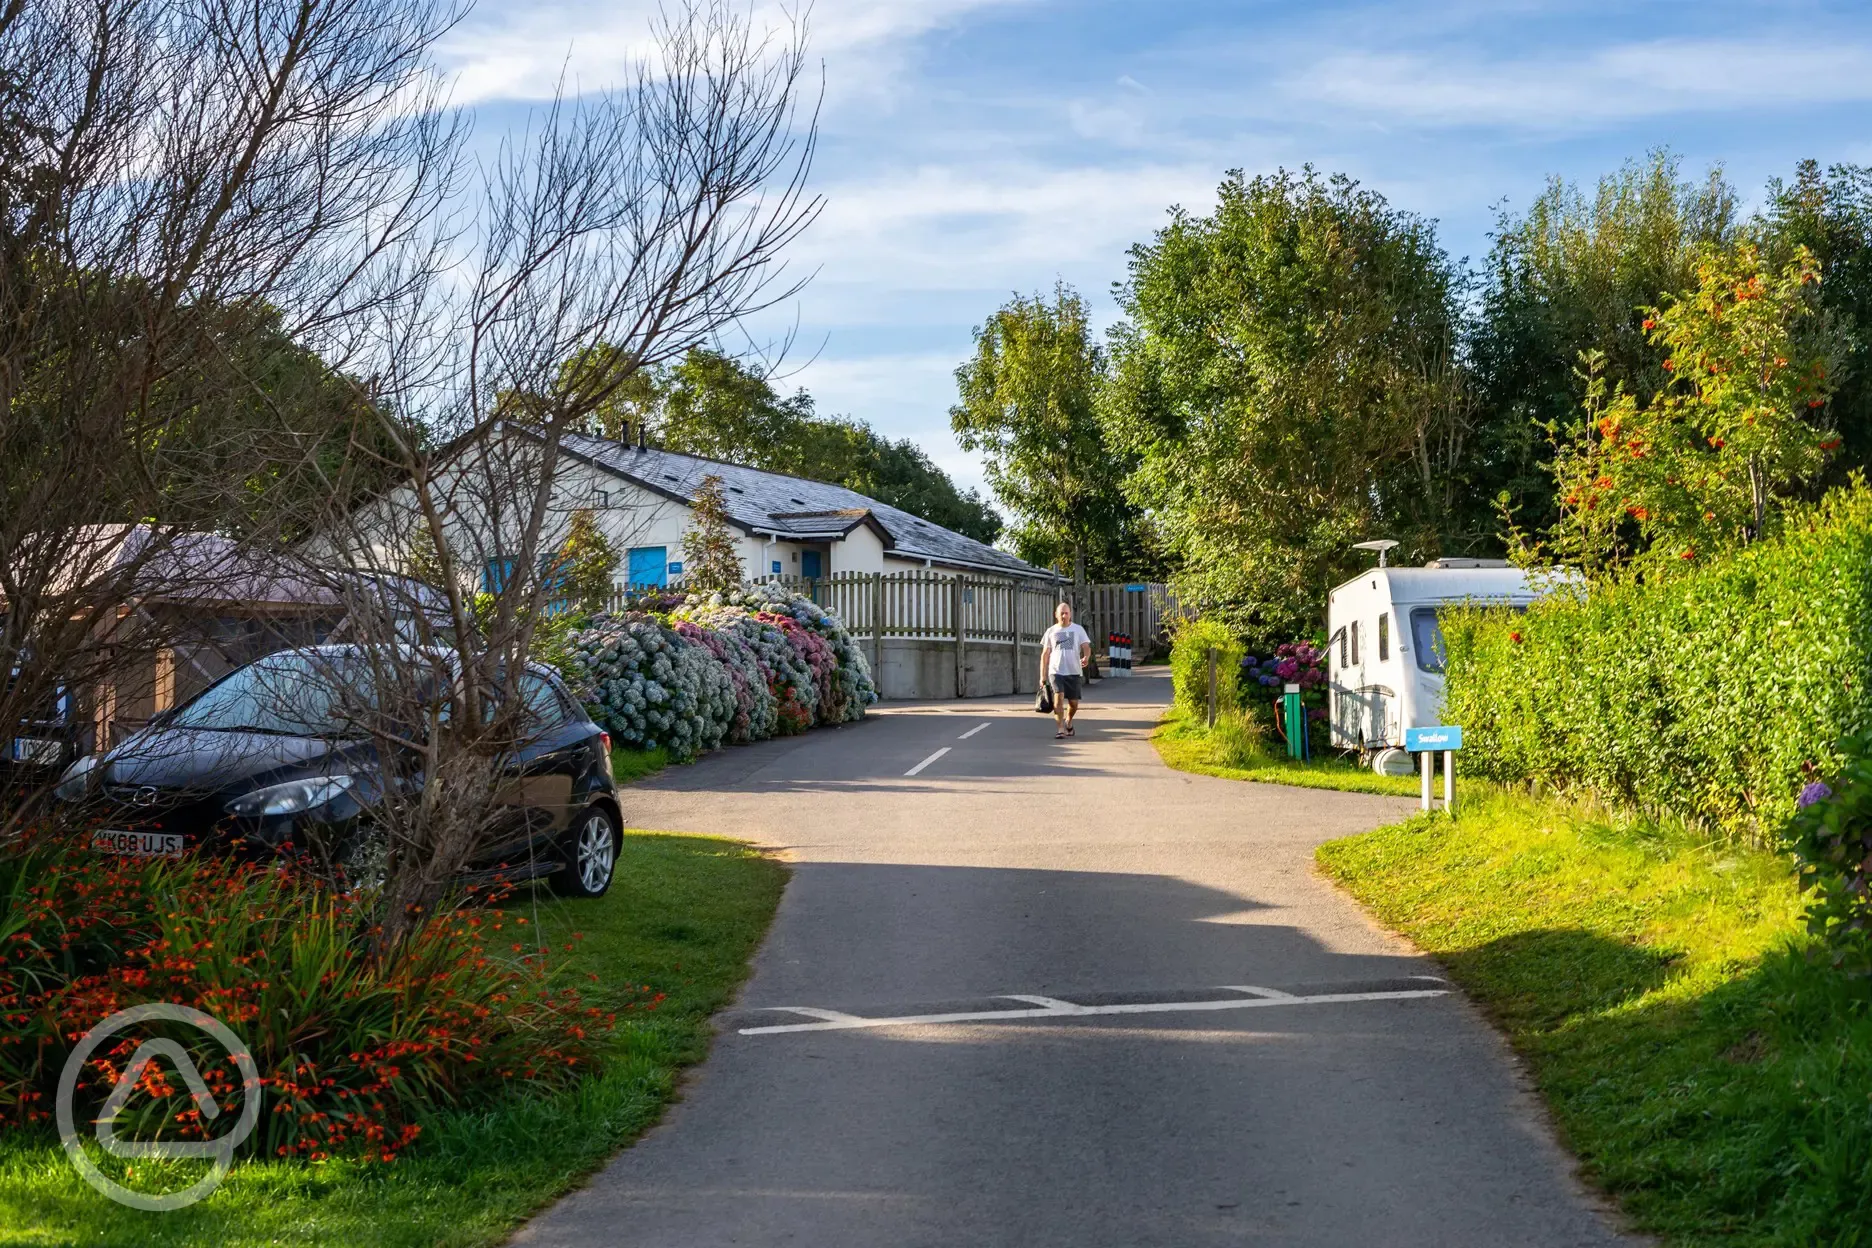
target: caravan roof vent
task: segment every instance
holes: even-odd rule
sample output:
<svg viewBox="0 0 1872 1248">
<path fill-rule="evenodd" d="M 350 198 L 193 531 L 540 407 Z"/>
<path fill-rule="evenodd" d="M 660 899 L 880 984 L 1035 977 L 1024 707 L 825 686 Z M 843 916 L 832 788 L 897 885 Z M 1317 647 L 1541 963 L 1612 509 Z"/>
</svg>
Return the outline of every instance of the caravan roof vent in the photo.
<svg viewBox="0 0 1872 1248">
<path fill-rule="evenodd" d="M 1424 564 L 1425 568 L 1436 569 L 1505 569 L 1512 566 L 1508 560 L 1502 559 L 1470 558 L 1440 558 Z"/>
</svg>

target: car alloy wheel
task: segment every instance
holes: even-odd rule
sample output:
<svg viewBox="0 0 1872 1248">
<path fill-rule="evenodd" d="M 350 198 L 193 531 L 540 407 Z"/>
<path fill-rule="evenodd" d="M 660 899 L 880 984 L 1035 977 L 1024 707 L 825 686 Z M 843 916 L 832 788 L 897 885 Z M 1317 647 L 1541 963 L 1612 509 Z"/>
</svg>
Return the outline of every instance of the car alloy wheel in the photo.
<svg viewBox="0 0 1872 1248">
<path fill-rule="evenodd" d="M 574 866 L 582 889 L 591 896 L 601 894 L 608 888 L 616 862 L 616 838 L 609 818 L 602 812 L 593 809 L 587 816 L 576 841 Z"/>
</svg>

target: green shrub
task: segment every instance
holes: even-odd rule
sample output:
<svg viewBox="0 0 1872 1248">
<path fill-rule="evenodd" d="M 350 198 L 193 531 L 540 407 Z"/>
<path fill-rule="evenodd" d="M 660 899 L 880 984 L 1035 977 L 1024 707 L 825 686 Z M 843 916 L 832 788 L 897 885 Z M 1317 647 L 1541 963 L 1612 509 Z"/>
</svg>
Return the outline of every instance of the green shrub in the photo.
<svg viewBox="0 0 1872 1248">
<path fill-rule="evenodd" d="M 1241 662 L 1245 652 L 1243 644 L 1226 626 L 1216 621 L 1199 619 L 1182 622 L 1174 631 L 1170 661 L 1176 705 L 1188 711 L 1207 713 L 1209 654 L 1214 649 L 1217 675 L 1217 712 L 1232 711 L 1240 705 L 1238 680 Z"/>
<path fill-rule="evenodd" d="M 1606 578 L 1585 594 L 1563 591 L 1518 616 L 1502 609 L 1462 608 L 1444 614 L 1448 675 L 1443 718 L 1465 727 L 1465 764 L 1488 779 L 1583 787 L 1608 800 L 1772 839 L 1786 826 L 1809 768 L 1830 774 L 1840 761 L 1837 742 L 1872 727 L 1872 492 L 1859 486 L 1836 492 L 1806 515 L 1791 517 L 1783 536 L 1668 576 Z"/>
<path fill-rule="evenodd" d="M 1846 761 L 1828 784 L 1815 779 L 1802 788 L 1788 840 L 1797 861 L 1802 889 L 1812 893 L 1805 917 L 1809 931 L 1822 939 L 1832 965 L 1858 976 L 1872 975 L 1872 734 L 1847 738 L 1839 744 Z"/>
</svg>

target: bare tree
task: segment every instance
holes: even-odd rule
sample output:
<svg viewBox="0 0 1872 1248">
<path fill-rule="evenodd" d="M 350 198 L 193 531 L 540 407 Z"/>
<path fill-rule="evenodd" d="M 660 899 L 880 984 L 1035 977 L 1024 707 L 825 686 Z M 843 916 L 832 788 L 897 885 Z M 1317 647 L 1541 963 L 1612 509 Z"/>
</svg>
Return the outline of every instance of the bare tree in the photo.
<svg viewBox="0 0 1872 1248">
<path fill-rule="evenodd" d="M 527 141 L 507 144 L 486 175 L 472 280 L 436 294 L 424 315 L 445 309 L 453 332 L 435 340 L 436 355 L 397 358 L 397 389 L 425 411 L 424 439 L 387 422 L 399 486 L 376 505 L 331 518 L 318 555 L 332 566 L 404 565 L 419 546 L 441 599 L 426 609 L 360 602 L 353 614 L 354 635 L 380 663 L 375 685 L 405 704 L 392 722 L 421 730 L 381 735 L 379 754 L 398 774 L 374 822 L 384 842 L 384 927 L 392 941 L 403 924 L 441 902 L 459 877 L 500 842 L 512 813 L 502 795 L 514 782 L 530 729 L 517 688 L 554 590 L 547 570 L 575 512 L 591 504 L 568 475 L 560 441 L 639 375 L 795 292 L 780 255 L 820 210 L 805 184 L 813 147 L 813 119 L 802 97 L 805 29 L 763 35 L 721 2 L 675 10 L 657 25 L 658 54 L 620 90 L 553 102 Z M 429 695 L 439 669 L 453 689 L 446 721 Z"/>
<path fill-rule="evenodd" d="M 410 299 L 440 258 L 439 213 L 457 183 L 458 124 L 438 103 L 426 52 L 456 13 L 431 0 L 13 0 L 0 7 L 0 639 L 0 743 L 62 701 L 102 731 L 119 684 L 142 671 L 158 689 L 176 619 L 150 606 L 210 596 L 254 560 L 223 545 L 208 557 L 200 535 L 213 532 L 261 547 L 303 530 L 317 501 L 360 488 L 371 463 L 352 444 L 381 442 L 373 413 L 331 375 L 366 345 L 367 309 Z M 13 806 L 0 816 L 1 835 L 21 816 Z"/>
<path fill-rule="evenodd" d="M 522 686 L 536 633 L 551 610 L 551 553 L 583 499 L 566 477 L 560 439 L 637 376 L 795 292 L 780 255 L 820 209 L 805 185 L 815 139 L 801 25 L 764 33 L 721 0 L 674 9 L 656 24 L 658 51 L 618 90 L 558 98 L 470 178 L 461 119 L 446 107 L 430 52 L 460 13 L 438 0 L 0 0 L 0 395 L 7 402 L 0 434 L 0 658 L 15 674 L 0 702 L 0 725 L 11 725 L 58 688 L 104 686 L 173 645 L 173 620 L 147 605 L 248 578 L 287 580 L 339 608 L 349 649 L 323 652 L 329 714 L 280 721 L 361 743 L 372 769 L 365 826 L 380 849 L 384 948 L 444 900 L 505 833 L 531 732 Z M 223 544 L 221 562 L 175 557 L 207 534 Z M 315 846 L 329 861 L 357 860 L 358 844 Z M 394 576 L 424 564 L 429 586 Z"/>
</svg>

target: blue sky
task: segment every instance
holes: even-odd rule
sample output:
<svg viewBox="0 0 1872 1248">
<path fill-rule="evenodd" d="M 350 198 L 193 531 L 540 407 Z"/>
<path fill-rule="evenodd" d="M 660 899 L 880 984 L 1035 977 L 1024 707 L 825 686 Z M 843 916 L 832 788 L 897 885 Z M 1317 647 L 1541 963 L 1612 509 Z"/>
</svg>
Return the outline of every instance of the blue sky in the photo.
<svg viewBox="0 0 1872 1248">
<path fill-rule="evenodd" d="M 980 483 L 979 464 L 955 447 L 946 424 L 954 367 L 969 354 L 972 328 L 1009 295 L 1068 281 L 1093 300 L 1102 324 L 1116 317 L 1109 286 L 1123 275 L 1126 247 L 1149 237 L 1173 203 L 1204 212 L 1225 169 L 1312 165 L 1351 174 L 1401 207 L 1435 219 L 1448 252 L 1482 258 L 1498 205 L 1523 208 L 1552 174 L 1585 183 L 1656 146 L 1674 149 L 1690 177 L 1720 163 L 1749 203 L 1801 158 L 1872 163 L 1872 6 L 1865 3 L 1366 3 L 1120 3 L 1115 0 L 821 0 L 811 8 L 812 52 L 823 64 L 827 90 L 813 180 L 827 210 L 791 260 L 814 276 L 807 290 L 760 329 L 769 334 L 798 327 L 788 366 L 826 411 L 852 413 L 891 435 L 914 437 L 963 484 Z M 446 49 L 459 96 L 502 126 L 549 92 L 562 64 L 584 85 L 614 80 L 644 42 L 651 5 L 632 0 L 600 8 L 516 0 L 483 0 Z M 780 10 L 760 5 L 755 20 L 777 20 Z"/>
</svg>

